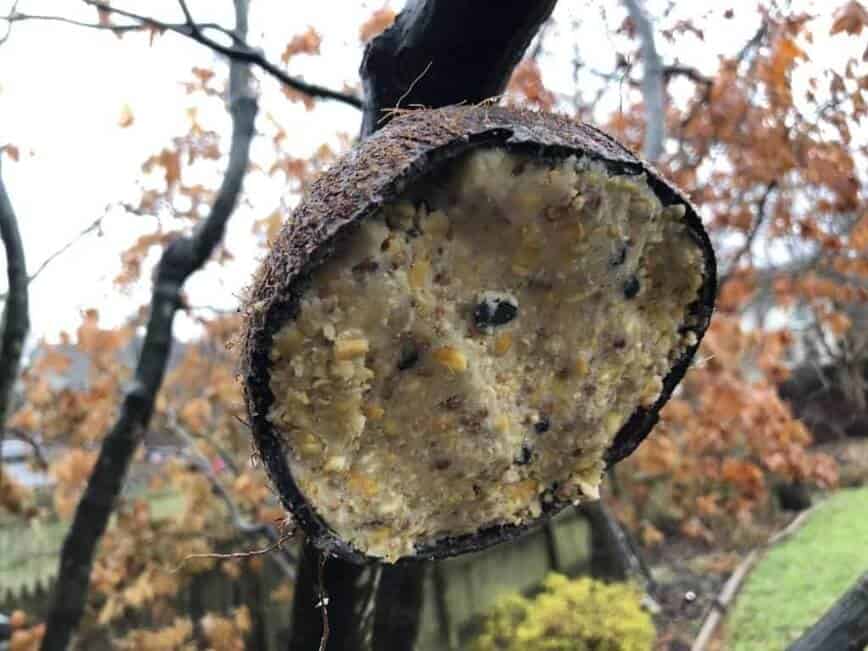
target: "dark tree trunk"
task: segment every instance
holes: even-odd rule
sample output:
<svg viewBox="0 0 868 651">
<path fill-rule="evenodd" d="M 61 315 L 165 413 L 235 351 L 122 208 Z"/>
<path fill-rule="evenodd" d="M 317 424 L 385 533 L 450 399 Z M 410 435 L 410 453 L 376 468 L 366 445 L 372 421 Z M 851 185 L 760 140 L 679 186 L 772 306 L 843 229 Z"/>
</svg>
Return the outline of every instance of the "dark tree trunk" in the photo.
<svg viewBox="0 0 868 651">
<path fill-rule="evenodd" d="M 787 651 L 861 651 L 868 646 L 868 573 L 864 573 L 854 586 L 850 588 L 820 620 L 789 647 Z"/>
<path fill-rule="evenodd" d="M 393 25 L 369 44 L 360 69 L 364 90 L 362 137 L 379 129 L 390 118 L 384 111 L 395 107 L 412 108 L 421 106 L 433 108 L 460 103 L 477 103 L 502 93 L 515 66 L 520 60 L 540 26 L 551 14 L 557 0 L 409 0 Z"/>
<path fill-rule="evenodd" d="M 650 572 L 631 539 L 602 499 L 583 504 L 578 507 L 578 511 L 588 522 L 591 532 L 591 571 L 595 577 L 610 581 L 625 581 L 629 579 L 637 580 L 647 588 L 653 590 L 654 584 Z"/>
<path fill-rule="evenodd" d="M 476 103 L 501 93 L 540 25 L 549 17 L 557 0 L 409 0 L 393 25 L 368 45 L 360 70 L 365 95 L 361 133 L 362 139 L 382 127 L 389 119 L 388 108 L 440 107 L 463 102 Z M 370 594 L 377 593 L 373 651 L 412 649 L 418 631 L 423 592 L 424 563 L 385 567 L 379 588 L 380 570 L 367 569 L 333 558 L 326 563 L 325 582 L 329 600 L 330 633 L 327 649 L 366 649 L 367 612 L 363 605 Z M 291 651 L 317 650 L 321 632 L 321 613 L 312 606 L 317 602 L 316 569 L 307 550 L 301 563 L 295 594 Z"/>
<path fill-rule="evenodd" d="M 377 594 L 373 634 L 373 648 L 377 650 L 382 649 L 392 651 L 413 651 L 419 630 L 419 620 L 424 594 L 424 581 L 428 568 L 433 563 L 420 561 L 406 566 L 388 566 L 383 568 Z"/>
<path fill-rule="evenodd" d="M 293 621 L 289 651 L 316 651 L 320 646 L 324 631 L 324 607 L 328 623 L 327 643 L 324 649 L 328 651 L 359 650 L 370 648 L 371 611 L 379 577 L 379 568 L 372 566 L 354 565 L 335 559 L 324 559 L 316 548 L 306 542 L 300 561 L 293 602 Z M 320 569 L 323 582 L 320 586 Z"/>
</svg>

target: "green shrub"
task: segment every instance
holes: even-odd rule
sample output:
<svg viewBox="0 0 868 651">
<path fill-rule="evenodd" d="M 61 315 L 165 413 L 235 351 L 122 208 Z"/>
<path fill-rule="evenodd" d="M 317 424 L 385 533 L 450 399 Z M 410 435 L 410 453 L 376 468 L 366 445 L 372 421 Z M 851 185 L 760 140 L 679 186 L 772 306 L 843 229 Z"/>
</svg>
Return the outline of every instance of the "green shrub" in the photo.
<svg viewBox="0 0 868 651">
<path fill-rule="evenodd" d="M 655 638 L 655 631 L 650 616 L 641 608 L 640 595 L 632 586 L 625 584 L 608 584 L 587 578 L 570 579 L 558 574 L 551 574 L 545 579 L 543 592 L 531 599 L 515 594 L 502 598 L 484 622 L 482 632 L 472 645 L 472 651 L 647 651 L 651 649 Z"/>
</svg>

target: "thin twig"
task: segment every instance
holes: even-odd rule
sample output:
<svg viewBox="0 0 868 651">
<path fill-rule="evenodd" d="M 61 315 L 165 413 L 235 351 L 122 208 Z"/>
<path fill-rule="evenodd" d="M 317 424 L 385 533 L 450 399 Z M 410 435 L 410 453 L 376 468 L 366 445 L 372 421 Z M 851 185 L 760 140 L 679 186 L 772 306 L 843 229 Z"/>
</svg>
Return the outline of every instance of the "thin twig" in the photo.
<svg viewBox="0 0 868 651">
<path fill-rule="evenodd" d="M 322 635 L 320 640 L 319 651 L 326 651 L 326 649 L 330 633 L 328 613 L 328 596 L 325 585 L 324 575 L 324 571 L 326 560 L 326 554 L 320 551 L 320 557 L 318 565 L 318 596 L 319 600 L 318 605 L 322 611 L 322 620 L 323 626 Z"/>
<path fill-rule="evenodd" d="M 267 555 L 279 549 L 285 542 L 293 537 L 294 532 L 290 532 L 285 534 L 279 539 L 265 548 L 243 552 L 218 553 L 214 552 L 188 554 L 182 558 L 177 566 L 168 571 L 174 574 L 181 570 L 186 563 L 191 560 L 198 559 L 233 560 L 247 559 Z"/>
<path fill-rule="evenodd" d="M 172 325 L 175 314 L 182 306 L 182 289 L 186 279 L 203 266 L 222 239 L 228 221 L 235 209 L 249 162 L 257 104 L 247 87 L 248 66 L 234 58 L 230 67 L 230 111 L 233 127 L 228 166 L 208 218 L 199 223 L 191 236 L 179 237 L 167 246 L 157 267 L 146 334 L 132 383 L 125 393 L 117 420 L 105 437 L 98 458 L 76 511 L 72 525 L 64 541 L 60 556 L 58 576 L 41 647 L 43 651 L 65 651 L 82 617 L 87 600 L 92 565 L 98 543 L 104 532 L 123 484 L 128 467 L 150 423 L 157 395 L 165 374 L 172 343 Z"/>
<path fill-rule="evenodd" d="M 172 32 L 191 39 L 231 59 L 257 66 L 290 88 L 313 97 L 335 100 L 360 109 L 363 105 L 360 99 L 352 95 L 317 85 L 289 76 L 275 64 L 267 60 L 262 52 L 251 46 L 234 32 L 214 23 L 194 23 L 185 2 L 180 5 L 188 20 L 182 23 L 170 23 L 134 13 L 94 0 L 82 0 L 87 4 L 107 13 L 114 14 L 137 22 L 133 24 L 119 25 L 87 22 L 68 18 L 62 16 L 27 14 L 12 12 L 8 15 L 0 18 L 10 24 L 25 21 L 43 21 L 58 22 L 80 27 L 113 32 L 117 34 L 144 31 Z M 210 30 L 225 35 L 232 40 L 233 46 L 226 46 L 211 38 L 207 34 Z"/>
<path fill-rule="evenodd" d="M 7 15 L 0 18 L 1 21 L 7 22 L 10 26 L 15 23 L 28 21 L 55 22 L 85 28 L 112 32 L 118 34 L 130 32 L 139 32 L 154 28 L 155 27 L 143 24 L 125 25 L 116 25 L 83 21 L 61 16 L 51 15 L 28 14 L 12 11 Z M 184 28 L 183 24 L 171 25 L 175 28 Z M 217 27 L 215 24 L 210 27 Z"/>
<path fill-rule="evenodd" d="M 33 459 L 40 470 L 45 471 L 49 470 L 49 464 L 44 451 L 41 445 L 30 433 L 23 429 L 19 428 L 7 428 L 0 436 L 0 443 L 6 435 L 10 434 L 15 438 L 23 441 L 29 445 L 33 452 Z"/>
<path fill-rule="evenodd" d="M 234 46 L 226 46 L 212 39 L 194 22 L 179 25 L 168 23 L 120 9 L 96 0 L 82 0 L 87 4 L 103 11 L 121 16 L 161 30 L 170 31 L 191 39 L 235 61 L 255 65 L 291 88 L 313 97 L 335 100 L 360 109 L 362 105 L 361 100 L 354 96 L 300 80 L 289 76 L 276 65 L 265 58 L 262 52 L 254 48 L 236 34 L 232 34 L 222 29 L 222 33 L 231 35 L 234 41 Z"/>
<path fill-rule="evenodd" d="M 394 109 L 399 109 L 402 101 L 410 94 L 418 83 L 427 73 L 433 64 L 433 60 L 431 60 L 422 71 L 411 83 L 408 87 L 405 93 L 399 97 Z"/>
<path fill-rule="evenodd" d="M 750 230 L 742 247 L 735 253 L 730 262 L 726 273 L 722 275 L 718 283 L 718 293 L 734 277 L 739 263 L 743 257 L 751 251 L 754 242 L 766 218 L 768 201 L 772 193 L 777 186 L 777 181 L 773 181 L 768 183 L 764 191 L 757 204 L 756 212 L 756 216 Z"/>
<path fill-rule="evenodd" d="M 209 461 L 202 453 L 197 450 L 193 436 L 177 422 L 173 423 L 170 415 L 170 430 L 185 443 L 191 461 L 199 472 L 208 480 L 213 490 L 224 504 L 236 529 L 241 533 L 247 536 L 263 536 L 272 543 L 273 548 L 281 552 L 274 557 L 283 572 L 289 579 L 294 580 L 296 573 L 292 565 L 296 560 L 289 552 L 281 547 L 274 547 L 280 541 L 288 539 L 292 534 L 279 534 L 275 528 L 264 523 L 256 524 L 250 522 L 242 515 L 241 510 L 229 492 L 216 475 Z"/>
<path fill-rule="evenodd" d="M 32 283 L 44 270 L 50 264 L 57 258 L 62 255 L 82 239 L 94 231 L 100 230 L 105 216 L 98 218 L 88 226 L 77 234 L 75 237 L 46 258 L 38 265 L 36 269 L 28 278 L 28 282 Z"/>
<path fill-rule="evenodd" d="M 9 39 L 12 29 L 12 25 L 11 21 L 7 21 L 9 22 L 6 33 L 0 39 L 0 45 L 2 45 Z M 19 0 L 15 0 L 10 10 L 10 14 L 15 14 Z"/>
</svg>

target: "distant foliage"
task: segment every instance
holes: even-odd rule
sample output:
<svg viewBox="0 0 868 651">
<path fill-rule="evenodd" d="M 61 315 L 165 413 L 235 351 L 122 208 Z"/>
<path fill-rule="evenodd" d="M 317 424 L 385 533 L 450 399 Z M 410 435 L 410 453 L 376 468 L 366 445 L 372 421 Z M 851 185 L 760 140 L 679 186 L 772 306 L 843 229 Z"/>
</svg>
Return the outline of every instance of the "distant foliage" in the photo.
<svg viewBox="0 0 868 651">
<path fill-rule="evenodd" d="M 650 651 L 655 638 L 655 631 L 650 615 L 642 609 L 639 592 L 628 584 L 608 584 L 587 578 L 570 579 L 558 574 L 552 574 L 543 582 L 544 591 L 532 599 L 518 595 L 510 595 L 501 600 L 486 620 L 483 631 L 471 646 L 471 651 Z"/>
<path fill-rule="evenodd" d="M 641 529 L 645 544 L 662 543 L 665 533 L 683 535 L 709 543 L 739 542 L 739 536 L 746 534 L 774 508 L 772 488 L 775 481 L 796 481 L 827 488 L 837 483 L 837 466 L 829 456 L 810 451 L 811 435 L 780 398 L 775 384 L 770 380 L 790 337 L 789 332 L 745 332 L 735 318 L 717 315 L 698 354 L 699 361 L 687 375 L 680 393 L 663 409 L 661 423 L 632 457 L 618 468 L 618 479 L 627 496 L 620 505 L 621 515 Z"/>
</svg>

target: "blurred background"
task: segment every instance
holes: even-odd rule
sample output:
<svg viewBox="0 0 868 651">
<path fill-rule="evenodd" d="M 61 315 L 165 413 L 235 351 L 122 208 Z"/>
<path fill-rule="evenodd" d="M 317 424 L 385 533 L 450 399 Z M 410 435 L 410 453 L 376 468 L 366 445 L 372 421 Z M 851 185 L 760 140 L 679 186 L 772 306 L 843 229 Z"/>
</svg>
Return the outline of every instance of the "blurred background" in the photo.
<svg viewBox="0 0 868 651">
<path fill-rule="evenodd" d="M 625 649 L 782 649 L 802 634 L 868 569 L 868 134 L 868 3 L 842 0 L 719 0 L 703 3 L 660 0 L 560 1 L 514 72 L 503 102 L 591 121 L 642 153 L 696 202 L 719 256 L 720 290 L 717 311 L 693 366 L 647 442 L 606 477 L 602 503 L 566 512 L 541 530 L 484 552 L 433 564 L 426 573 L 416 649 L 585 649 L 610 637 Z M 154 265 L 167 242 L 190 231 L 207 215 L 226 165 L 231 123 L 225 107 L 229 66 L 213 51 L 156 24 L 69 0 L 1 1 L 0 17 L 0 161 L 6 191 L 18 217 L 29 279 L 31 327 L 0 440 L 0 627 L 14 651 L 38 647 L 64 534 L 141 349 Z M 298 541 L 285 538 L 286 519 L 251 449 L 231 344 L 240 323 L 238 304 L 258 260 L 313 178 L 354 143 L 361 115 L 348 99 L 362 95 L 357 71 L 365 43 L 391 24 L 403 2 L 268 3 L 252 1 L 247 41 L 286 75 L 338 91 L 345 100 L 307 95 L 254 68 L 260 109 L 241 201 L 214 257 L 186 284 L 164 387 L 95 563 L 79 645 L 89 649 L 281 649 L 290 644 Z M 111 6 L 169 23 L 185 20 L 175 0 L 129 1 Z M 232 4 L 191 0 L 188 7 L 200 23 L 233 25 Z M 266 550 L 239 558 L 206 555 Z"/>
</svg>

